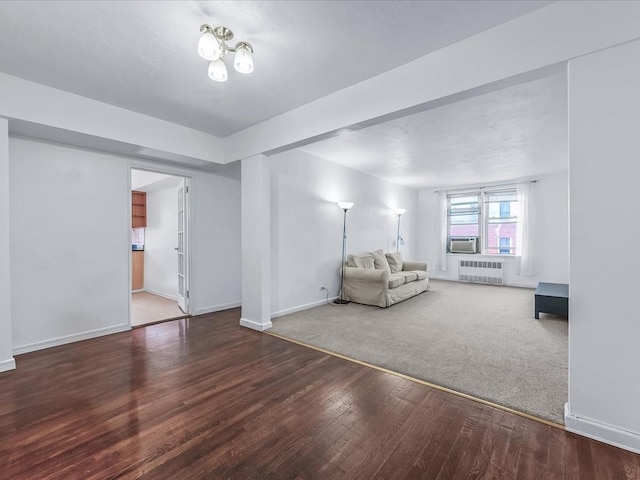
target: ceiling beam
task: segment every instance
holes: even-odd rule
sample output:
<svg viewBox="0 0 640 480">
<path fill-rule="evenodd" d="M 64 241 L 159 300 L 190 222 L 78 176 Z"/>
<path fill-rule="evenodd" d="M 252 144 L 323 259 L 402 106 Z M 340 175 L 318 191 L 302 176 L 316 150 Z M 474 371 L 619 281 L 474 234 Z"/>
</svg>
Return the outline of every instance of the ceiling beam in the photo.
<svg viewBox="0 0 640 480">
<path fill-rule="evenodd" d="M 562 1 L 550 5 L 495 28 L 444 48 L 394 69 L 321 98 L 225 138 L 225 163 L 263 153 L 277 153 L 320 139 L 414 113 L 421 108 L 427 108 L 443 100 L 456 101 L 488 85 L 497 85 L 506 79 L 515 78 L 559 64 L 574 58 L 629 41 L 640 37 L 640 2 L 610 1 Z"/>
<path fill-rule="evenodd" d="M 109 151 L 147 158 L 190 164 L 224 163 L 222 139 L 206 133 L 64 91 L 0 73 L 0 116 L 9 119 L 9 128 L 11 133 L 45 139 L 105 151 Z"/>
</svg>

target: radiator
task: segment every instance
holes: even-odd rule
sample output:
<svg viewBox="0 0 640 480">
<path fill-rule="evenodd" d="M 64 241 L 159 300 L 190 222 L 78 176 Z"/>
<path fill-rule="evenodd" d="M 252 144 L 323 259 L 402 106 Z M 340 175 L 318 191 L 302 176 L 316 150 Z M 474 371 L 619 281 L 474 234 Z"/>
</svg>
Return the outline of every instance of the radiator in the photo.
<svg viewBox="0 0 640 480">
<path fill-rule="evenodd" d="M 487 261 L 465 260 L 459 260 L 459 281 L 498 285 L 503 285 L 503 261 Z"/>
</svg>

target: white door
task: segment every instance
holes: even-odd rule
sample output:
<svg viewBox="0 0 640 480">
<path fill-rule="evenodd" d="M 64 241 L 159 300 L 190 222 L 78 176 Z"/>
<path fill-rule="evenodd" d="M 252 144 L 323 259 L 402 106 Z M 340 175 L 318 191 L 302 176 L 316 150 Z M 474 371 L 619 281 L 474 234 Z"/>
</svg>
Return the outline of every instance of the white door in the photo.
<svg viewBox="0 0 640 480">
<path fill-rule="evenodd" d="M 188 204 L 187 200 L 188 194 L 188 188 L 187 179 L 183 178 L 177 189 L 177 218 L 178 222 L 177 239 L 178 271 L 178 305 L 184 313 L 188 313 L 189 307 L 188 300 L 189 302 L 188 277 L 187 272 L 188 268 L 187 253 L 187 226 Z"/>
</svg>

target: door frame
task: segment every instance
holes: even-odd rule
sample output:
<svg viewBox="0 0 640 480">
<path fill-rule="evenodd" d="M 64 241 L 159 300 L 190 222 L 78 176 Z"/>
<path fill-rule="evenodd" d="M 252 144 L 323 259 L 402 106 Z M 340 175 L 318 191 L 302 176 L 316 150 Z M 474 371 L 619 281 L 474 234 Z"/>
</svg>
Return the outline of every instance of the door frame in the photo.
<svg viewBox="0 0 640 480">
<path fill-rule="evenodd" d="M 195 286 L 193 271 L 193 257 L 194 247 L 192 222 L 195 202 L 191 202 L 195 189 L 195 184 L 193 171 L 179 167 L 175 167 L 138 160 L 129 160 L 126 171 L 127 175 L 127 208 L 128 214 L 127 229 L 126 233 L 129 252 L 128 259 L 128 278 L 127 282 L 128 288 L 127 292 L 128 296 L 128 322 L 129 328 L 132 328 L 132 254 L 131 245 L 132 213 L 131 197 L 132 185 L 131 180 L 132 174 L 132 170 L 140 170 L 180 177 L 184 178 L 188 187 L 188 192 L 185 205 L 186 211 L 185 219 L 186 243 L 187 250 L 186 259 L 186 265 L 187 269 L 185 278 L 189 291 L 189 298 L 185 315 L 191 315 L 194 310 L 195 298 L 194 292 Z"/>
</svg>

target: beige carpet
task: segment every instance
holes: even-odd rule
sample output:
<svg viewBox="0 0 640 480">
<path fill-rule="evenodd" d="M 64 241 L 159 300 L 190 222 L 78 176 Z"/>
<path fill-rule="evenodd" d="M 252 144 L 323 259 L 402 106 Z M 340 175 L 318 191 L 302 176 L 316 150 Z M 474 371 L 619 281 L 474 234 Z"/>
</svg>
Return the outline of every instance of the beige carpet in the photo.
<svg viewBox="0 0 640 480">
<path fill-rule="evenodd" d="M 568 323 L 565 317 L 542 314 L 540 320 L 533 319 L 534 290 L 530 289 L 480 285 L 432 280 L 430 291 L 385 309 L 352 303 L 345 306 L 326 305 L 274 319 L 271 332 L 302 342 L 423 380 L 558 423 L 563 423 L 564 404 L 567 400 L 568 348 Z"/>
</svg>

